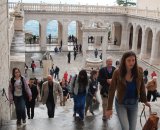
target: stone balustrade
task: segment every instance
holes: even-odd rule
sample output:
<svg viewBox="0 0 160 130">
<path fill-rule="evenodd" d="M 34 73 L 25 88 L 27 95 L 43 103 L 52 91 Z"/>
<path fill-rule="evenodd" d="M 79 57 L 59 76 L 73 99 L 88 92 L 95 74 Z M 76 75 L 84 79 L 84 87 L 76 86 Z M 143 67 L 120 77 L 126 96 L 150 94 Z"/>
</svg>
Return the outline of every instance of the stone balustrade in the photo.
<svg viewBox="0 0 160 130">
<path fill-rule="evenodd" d="M 132 7 L 114 6 L 107 6 L 89 5 L 78 5 L 60 4 L 56 4 L 38 3 L 18 3 L 18 4 L 13 2 L 9 2 L 9 6 L 8 7 L 12 9 L 16 7 L 18 5 L 25 11 L 38 11 L 55 12 L 72 12 L 89 13 L 111 13 L 133 15 L 144 17 L 156 19 L 159 19 L 160 17 L 160 13 L 158 9 L 156 10 L 148 10 L 147 8 L 145 9 L 137 9 L 136 7 Z"/>
<path fill-rule="evenodd" d="M 8 33 L 9 31 L 9 44 L 11 47 L 11 43 L 14 36 L 14 32 L 15 30 L 14 29 L 15 17 L 10 16 L 9 22 L 9 26 L 8 31 L 9 29 Z"/>
</svg>

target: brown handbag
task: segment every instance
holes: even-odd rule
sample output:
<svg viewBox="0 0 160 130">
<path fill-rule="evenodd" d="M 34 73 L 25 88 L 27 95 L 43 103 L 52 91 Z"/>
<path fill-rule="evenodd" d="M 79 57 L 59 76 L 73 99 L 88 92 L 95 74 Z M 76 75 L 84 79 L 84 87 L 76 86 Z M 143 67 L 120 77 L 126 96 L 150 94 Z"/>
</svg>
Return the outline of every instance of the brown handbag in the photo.
<svg viewBox="0 0 160 130">
<path fill-rule="evenodd" d="M 142 111 L 142 112 L 140 116 L 140 123 L 142 127 L 142 130 L 158 130 L 158 125 L 159 117 L 158 117 L 156 112 L 152 112 L 150 107 L 149 109 L 149 113 L 150 113 L 149 117 L 146 121 L 145 125 L 143 127 L 141 119 L 142 117 L 143 112 L 144 114 L 144 116 L 146 120 L 145 108 L 145 104 Z"/>
</svg>

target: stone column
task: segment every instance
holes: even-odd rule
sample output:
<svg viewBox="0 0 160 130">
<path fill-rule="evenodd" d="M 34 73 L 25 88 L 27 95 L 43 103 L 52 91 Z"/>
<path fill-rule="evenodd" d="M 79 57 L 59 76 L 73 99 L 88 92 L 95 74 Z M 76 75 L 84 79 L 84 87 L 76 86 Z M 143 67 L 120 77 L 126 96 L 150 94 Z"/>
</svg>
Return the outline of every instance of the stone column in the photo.
<svg viewBox="0 0 160 130">
<path fill-rule="evenodd" d="M 122 50 L 126 50 L 127 48 L 127 39 L 126 41 L 128 33 L 127 25 L 125 24 L 123 24 L 122 29 L 121 42 L 120 49 Z"/>
<path fill-rule="evenodd" d="M 62 39 L 62 24 L 60 23 L 58 23 L 58 43 L 59 45 Z M 62 40 L 62 42 L 63 42 L 63 41 Z"/>
<path fill-rule="evenodd" d="M 41 33 L 40 38 L 40 43 L 41 49 L 42 51 L 46 51 L 47 46 L 46 45 L 46 34 L 47 20 L 46 19 L 42 19 L 41 26 L 41 30 L 39 31 L 41 31 L 40 35 Z"/>
<path fill-rule="evenodd" d="M 82 46 L 83 58 L 86 58 L 88 46 L 88 36 L 83 33 L 83 42 Z"/>
<path fill-rule="evenodd" d="M 96 36 L 95 39 L 95 46 L 97 46 L 101 45 L 101 36 Z"/>
<path fill-rule="evenodd" d="M 114 44 L 115 36 L 115 27 L 113 23 L 112 26 L 111 25 L 112 28 L 111 33 L 112 41 L 111 39 L 112 44 Z"/>
<path fill-rule="evenodd" d="M 62 50 L 64 51 L 68 51 L 68 24 L 64 22 L 63 25 L 62 39 L 63 44 L 62 45 Z"/>
<path fill-rule="evenodd" d="M 147 57 L 147 40 L 148 38 L 144 28 L 142 28 L 142 42 L 140 55 L 140 59 L 143 59 Z"/>
<path fill-rule="evenodd" d="M 102 56 L 103 64 L 105 67 L 106 61 L 106 51 L 108 47 L 108 33 L 109 32 L 105 33 L 103 37 L 102 48 Z"/>
<path fill-rule="evenodd" d="M 137 49 L 138 39 L 138 33 L 136 29 L 136 26 L 134 26 L 133 29 L 133 37 L 132 48 L 132 52 L 133 50 L 136 54 L 137 53 Z"/>
<path fill-rule="evenodd" d="M 82 34 L 81 25 L 78 21 L 77 23 L 76 26 L 77 24 L 76 30 L 77 28 L 77 34 L 78 44 L 82 44 Z"/>
<path fill-rule="evenodd" d="M 155 30 L 153 32 L 152 45 L 151 56 L 150 60 L 150 64 L 154 65 L 152 64 L 158 64 L 159 60 L 158 53 L 158 48 L 159 50 L 158 46 L 159 42 L 158 43 L 158 38 L 156 37 L 156 33 L 157 34 Z"/>
</svg>

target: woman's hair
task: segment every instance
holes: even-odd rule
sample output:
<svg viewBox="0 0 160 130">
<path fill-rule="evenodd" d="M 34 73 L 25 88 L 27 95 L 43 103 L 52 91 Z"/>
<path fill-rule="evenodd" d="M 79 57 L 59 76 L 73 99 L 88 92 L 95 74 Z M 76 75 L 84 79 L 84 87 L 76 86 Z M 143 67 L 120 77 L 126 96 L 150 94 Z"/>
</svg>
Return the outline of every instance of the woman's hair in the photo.
<svg viewBox="0 0 160 130">
<path fill-rule="evenodd" d="M 98 73 L 97 72 L 96 70 L 92 70 L 90 74 L 90 78 L 93 79 L 93 76 Z"/>
<path fill-rule="evenodd" d="M 15 71 L 18 70 L 21 76 L 21 73 L 19 69 L 15 67 L 14 69 L 13 67 L 12 74 L 13 79 L 15 76 Z"/>
<path fill-rule="evenodd" d="M 81 85 L 79 86 L 83 86 L 86 87 L 88 84 L 88 78 L 86 70 L 82 70 L 79 72 L 78 79 L 78 83 Z"/>
<path fill-rule="evenodd" d="M 64 81 L 64 85 L 67 86 L 68 85 L 68 81 L 66 81 L 63 77 L 60 83 L 61 87 L 63 84 Z"/>
<path fill-rule="evenodd" d="M 127 72 L 126 64 L 126 60 L 128 57 L 133 56 L 135 57 L 135 64 L 132 69 L 131 71 L 132 75 L 133 78 L 135 78 L 133 79 L 138 78 L 138 67 L 136 55 L 134 52 L 130 51 L 126 52 L 125 52 L 122 57 L 120 64 L 119 71 L 120 69 L 120 75 L 122 78 L 123 79 L 124 79 Z"/>
</svg>

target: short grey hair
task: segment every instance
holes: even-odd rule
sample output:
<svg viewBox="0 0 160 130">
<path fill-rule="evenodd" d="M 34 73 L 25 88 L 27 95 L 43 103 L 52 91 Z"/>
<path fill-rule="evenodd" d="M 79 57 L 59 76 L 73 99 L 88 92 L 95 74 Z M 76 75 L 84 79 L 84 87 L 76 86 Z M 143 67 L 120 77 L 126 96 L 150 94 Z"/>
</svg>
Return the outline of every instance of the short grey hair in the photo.
<svg viewBox="0 0 160 130">
<path fill-rule="evenodd" d="M 112 56 L 108 56 L 106 59 L 106 61 L 111 60 L 113 60 L 113 57 Z"/>
</svg>

